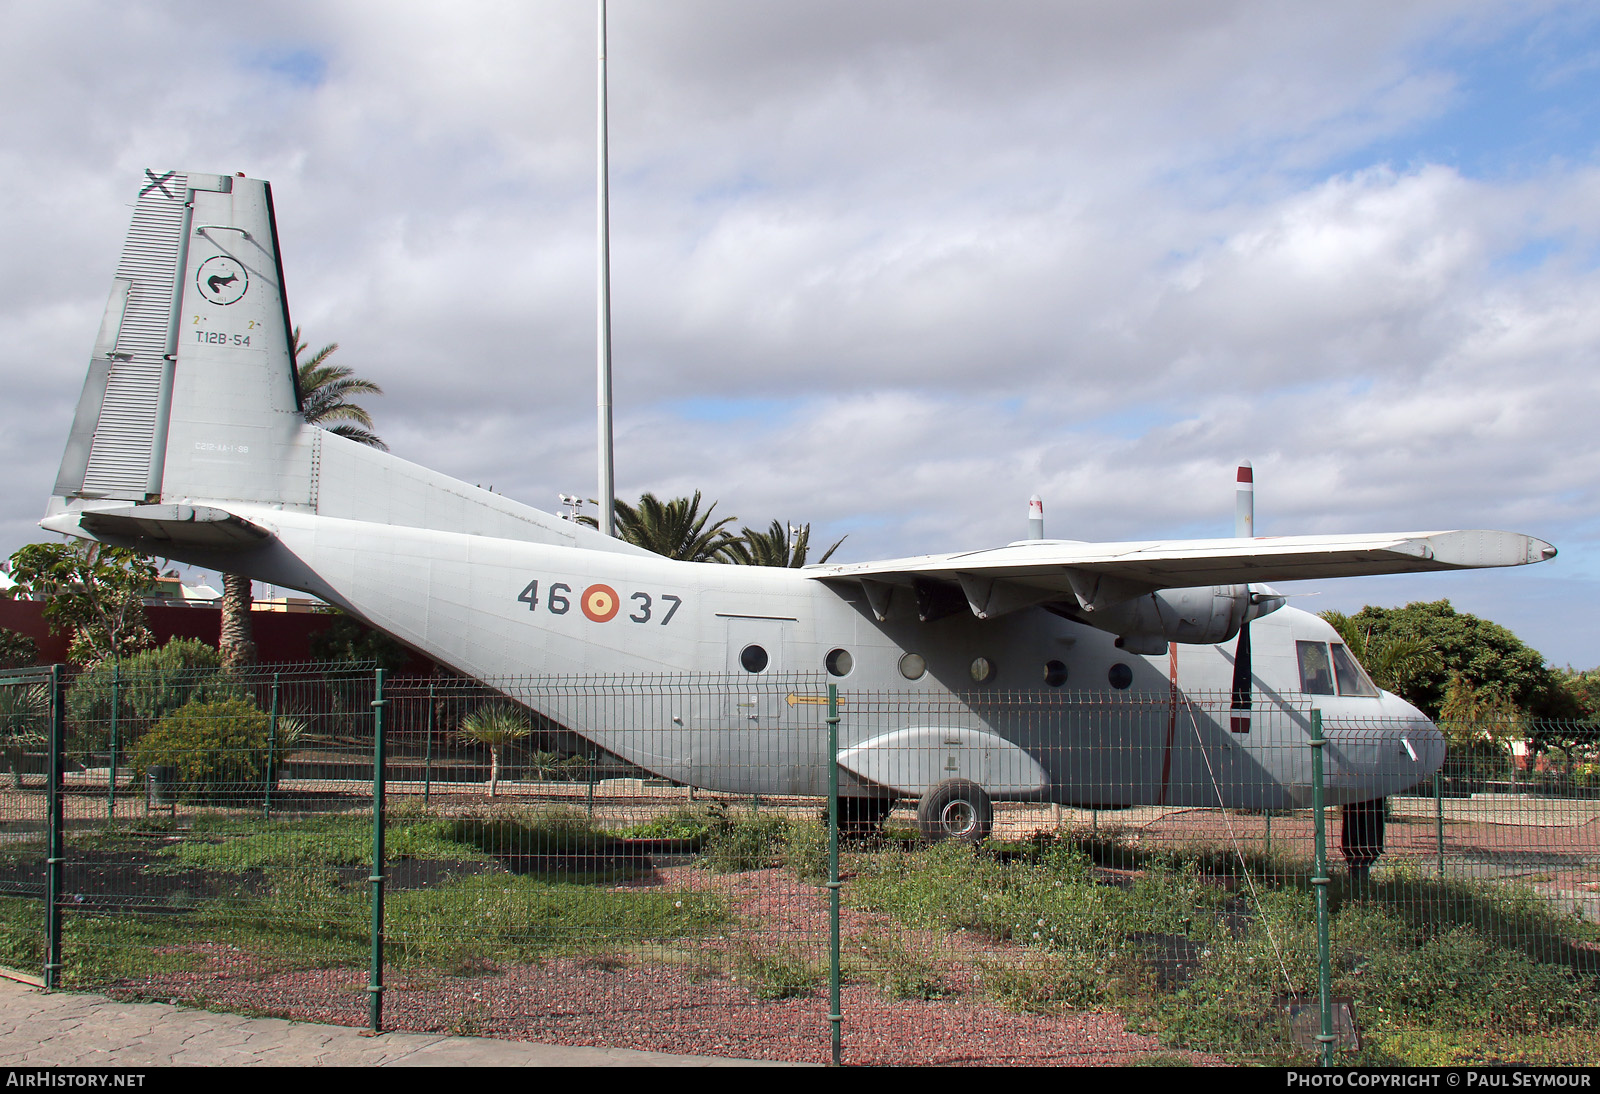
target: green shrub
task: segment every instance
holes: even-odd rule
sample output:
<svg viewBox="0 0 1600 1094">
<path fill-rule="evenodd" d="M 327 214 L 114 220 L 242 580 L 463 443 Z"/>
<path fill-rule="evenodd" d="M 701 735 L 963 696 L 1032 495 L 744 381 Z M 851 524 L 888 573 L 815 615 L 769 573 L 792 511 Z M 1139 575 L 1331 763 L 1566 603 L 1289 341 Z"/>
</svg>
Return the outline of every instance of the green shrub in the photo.
<svg viewBox="0 0 1600 1094">
<path fill-rule="evenodd" d="M 10 682 L 0 686 L 0 756 L 4 759 L 13 789 L 21 789 L 24 758 L 28 753 L 43 753 L 47 751 L 51 709 L 49 689 L 46 685 Z"/>
<path fill-rule="evenodd" d="M 244 790 L 258 790 L 264 782 L 269 716 L 241 698 L 218 701 L 190 703 L 165 717 L 139 741 L 132 758 L 136 777 L 142 780 L 153 766 L 173 769 L 177 792 L 189 800 L 211 800 Z"/>
<path fill-rule="evenodd" d="M 701 849 L 716 827 L 716 821 L 703 810 L 685 810 L 675 811 L 666 815 L 622 829 L 616 833 L 619 838 L 641 840 L 661 840 L 680 841 L 693 850 Z"/>
<path fill-rule="evenodd" d="M 72 726 L 72 748 L 79 752 L 103 752 L 109 748 L 112 706 L 115 693 L 120 747 L 129 748 L 150 726 L 189 703 L 242 697 L 242 690 L 237 682 L 221 672 L 219 651 L 197 640 L 174 638 L 159 649 L 145 650 L 123 660 L 120 665 L 108 660 L 78 677 L 67 695 L 67 714 Z"/>
</svg>

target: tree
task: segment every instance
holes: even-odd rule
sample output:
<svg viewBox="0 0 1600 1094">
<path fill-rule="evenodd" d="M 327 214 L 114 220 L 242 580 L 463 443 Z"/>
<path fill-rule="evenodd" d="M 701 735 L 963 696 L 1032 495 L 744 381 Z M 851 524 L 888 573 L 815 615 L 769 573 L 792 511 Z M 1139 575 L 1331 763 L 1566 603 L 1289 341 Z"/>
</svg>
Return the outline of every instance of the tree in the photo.
<svg viewBox="0 0 1600 1094">
<path fill-rule="evenodd" d="M 614 505 L 619 538 L 668 558 L 696 562 L 733 562 L 738 538 L 725 529 L 737 519 L 729 516 L 710 524 L 715 502 L 703 514 L 699 512 L 702 496 L 697 490 L 692 498 L 679 497 L 665 503 L 650 493 L 643 493 L 636 508 L 618 499 Z"/>
<path fill-rule="evenodd" d="M 1380 688 L 1404 697 L 1421 681 L 1442 668 L 1442 661 L 1437 651 L 1416 635 L 1402 633 L 1373 638 L 1371 626 L 1363 626 L 1344 613 L 1331 610 L 1321 613 L 1322 618 L 1334 627 L 1350 651 Z"/>
<path fill-rule="evenodd" d="M 1471 615 L 1456 612 L 1447 599 L 1431 603 L 1415 602 L 1403 608 L 1366 607 L 1348 619 L 1355 630 L 1365 635 L 1366 644 L 1382 646 L 1404 640 L 1414 641 L 1437 654 L 1437 663 L 1424 667 L 1415 664 L 1397 693 L 1435 719 L 1440 717 L 1456 677 L 1472 687 L 1479 703 L 1487 701 L 1487 692 L 1499 696 L 1512 706 L 1537 718 L 1550 716 L 1559 701 L 1559 684 L 1539 652 L 1527 646 L 1506 628 Z"/>
<path fill-rule="evenodd" d="M 8 669 L 30 667 L 38 662 L 38 654 L 37 644 L 31 637 L 6 628 L 0 628 L 0 669 Z"/>
<path fill-rule="evenodd" d="M 810 524 L 797 526 L 791 539 L 789 525 L 774 519 L 766 532 L 759 532 L 747 527 L 742 529 L 742 535 L 732 549 L 732 561 L 746 565 L 797 568 L 807 565 Z M 825 563 L 848 537 L 842 537 L 825 551 L 818 563 Z"/>
<path fill-rule="evenodd" d="M 1558 709 L 1533 723 L 1529 735 L 1530 745 L 1537 752 L 1558 751 L 1565 760 L 1569 772 L 1575 772 L 1581 763 L 1593 758 L 1600 743 L 1600 668 L 1576 672 L 1570 667 L 1554 670 L 1553 675 L 1560 702 Z"/>
<path fill-rule="evenodd" d="M 376 383 L 353 376 L 351 369 L 328 364 L 329 357 L 340 348 L 336 342 L 323 346 L 301 364 L 301 358 L 307 348 L 298 325 L 292 332 L 292 352 L 305 422 L 386 452 L 388 447 L 372 430 L 373 423 L 367 411 L 349 400 L 355 396 L 384 394 Z M 224 572 L 221 631 L 219 645 L 225 667 L 231 668 L 254 663 L 256 656 L 251 619 L 252 589 L 249 577 Z"/>
<path fill-rule="evenodd" d="M 502 753 L 515 742 L 531 736 L 532 726 L 519 708 L 507 702 L 494 702 L 478 708 L 464 719 L 460 731 L 460 736 L 464 739 L 487 747 L 490 751 L 491 763 L 489 784 L 491 796 L 497 796 L 497 787 Z"/>
<path fill-rule="evenodd" d="M 76 540 L 66 543 L 29 544 L 11 555 L 12 576 L 25 592 L 47 602 L 42 614 L 52 625 L 73 635 L 70 655 L 73 661 L 88 667 L 107 659 L 118 660 L 153 644 L 153 637 L 144 622 L 142 598 L 157 578 L 157 567 L 151 559 L 131 549 L 112 547 L 94 541 Z"/>
<path fill-rule="evenodd" d="M 301 364 L 300 359 L 306 348 L 299 326 L 293 330 L 293 351 L 304 418 L 308 423 L 321 426 L 336 434 L 387 452 L 388 446 L 372 431 L 373 423 L 366 409 L 351 401 L 352 397 L 383 394 L 383 390 L 374 382 L 353 376 L 353 369 L 328 364 L 328 360 L 339 347 L 338 342 L 325 345 Z"/>
</svg>

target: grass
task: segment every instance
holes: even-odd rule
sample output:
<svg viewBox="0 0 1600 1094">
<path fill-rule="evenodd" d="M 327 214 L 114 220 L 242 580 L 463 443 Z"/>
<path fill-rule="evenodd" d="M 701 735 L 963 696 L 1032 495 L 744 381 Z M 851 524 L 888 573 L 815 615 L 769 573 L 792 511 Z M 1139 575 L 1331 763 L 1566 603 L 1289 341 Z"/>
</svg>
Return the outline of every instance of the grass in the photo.
<svg viewBox="0 0 1600 1094">
<path fill-rule="evenodd" d="M 862 979 L 875 984 L 887 998 L 903 1000 L 928 1000 L 941 998 L 951 993 L 943 973 L 944 957 L 942 947 L 924 942 L 923 949 L 913 948 L 895 934 L 874 930 L 842 944 L 843 953 L 848 955 L 845 972 L 851 979 Z"/>
<path fill-rule="evenodd" d="M 1288 992 L 1312 993 L 1316 983 L 1316 927 L 1305 864 L 1257 861 L 1256 896 L 1241 884 L 1246 865 L 1209 853 L 1112 851 L 1101 840 L 1084 846 L 1042 840 L 1034 845 L 974 849 L 955 845 L 879 855 L 865 861 L 848 897 L 861 909 L 887 914 L 906 928 L 973 932 L 1015 947 L 979 963 L 984 992 L 1006 1007 L 1034 1012 L 1111 1005 L 1133 1016 L 1172 1047 L 1224 1052 L 1240 1059 L 1301 1062 L 1305 1055 L 1276 1015 L 1274 1000 Z M 1381 882 L 1336 889 L 1331 927 L 1335 994 L 1355 997 L 1368 1043 L 1357 1063 L 1448 1063 L 1470 1058 L 1552 1062 L 1600 1049 L 1600 1002 L 1592 947 L 1594 925 L 1561 915 L 1527 889 L 1436 880 L 1392 870 Z M 1140 869 L 1132 878 L 1100 869 L 1105 861 Z M 1497 1056 L 1514 1042 L 1516 1056 Z"/>
<path fill-rule="evenodd" d="M 609 890 L 581 884 L 551 883 L 533 877 L 479 876 L 455 879 L 435 888 L 395 893 L 386 908 L 386 932 L 396 963 L 403 967 L 470 970 L 529 961 L 558 954 L 605 954 L 653 943 L 661 944 L 706 936 L 733 923 L 724 902 L 714 894 L 659 890 Z"/>
</svg>

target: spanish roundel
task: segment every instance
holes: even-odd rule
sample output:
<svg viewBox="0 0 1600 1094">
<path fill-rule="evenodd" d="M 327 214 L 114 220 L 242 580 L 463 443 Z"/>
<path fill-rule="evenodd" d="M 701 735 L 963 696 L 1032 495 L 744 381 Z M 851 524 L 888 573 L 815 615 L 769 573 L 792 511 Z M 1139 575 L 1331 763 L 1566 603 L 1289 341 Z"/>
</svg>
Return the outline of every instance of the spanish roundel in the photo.
<svg viewBox="0 0 1600 1094">
<path fill-rule="evenodd" d="M 588 587 L 582 594 L 580 603 L 583 612 L 589 620 L 602 623 L 610 620 L 616 615 L 620 607 L 620 600 L 615 590 L 605 584 L 598 584 Z"/>
</svg>

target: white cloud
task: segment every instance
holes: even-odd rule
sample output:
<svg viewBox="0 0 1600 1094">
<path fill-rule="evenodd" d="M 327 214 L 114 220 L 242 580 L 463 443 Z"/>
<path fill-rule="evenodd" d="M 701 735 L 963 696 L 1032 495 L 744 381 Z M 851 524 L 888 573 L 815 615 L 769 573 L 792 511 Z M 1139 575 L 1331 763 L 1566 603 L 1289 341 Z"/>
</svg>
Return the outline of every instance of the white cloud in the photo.
<svg viewBox="0 0 1600 1094">
<path fill-rule="evenodd" d="M 978 545 L 1021 535 L 1028 494 L 1044 493 L 1051 534 L 1115 538 L 1228 531 L 1235 459 L 1255 459 L 1264 530 L 1288 531 L 1469 524 L 1512 526 L 1557 541 L 1574 590 L 1595 607 L 1594 358 L 1600 194 L 1588 162 L 1528 162 L 1514 178 L 1481 178 L 1427 159 L 1362 159 L 1371 141 L 1392 149 L 1459 99 L 1462 76 L 1444 59 L 1577 9 L 1489 0 L 1305 7 L 1246 0 L 1209 5 L 820 1 L 801 5 L 612 0 L 611 64 L 619 479 L 624 493 L 704 491 L 748 524 L 803 518 L 856 558 Z M 254 9 L 60 3 L 17 8 L 0 43 L 0 163 L 11 182 L 0 225 L 0 375 L 9 397 L 0 450 L 11 475 L 0 505 L 0 551 L 25 542 L 48 493 L 135 182 L 146 165 L 242 171 L 273 180 L 295 321 L 390 393 L 371 407 L 397 453 L 547 507 L 557 491 L 593 492 L 593 9 L 585 4 L 480 3 L 451 8 L 419 3 L 285 3 Z M 1600 646 L 1565 613 L 1501 619 L 1561 660 L 1600 662 Z M 734 400 L 710 418 L 694 409 L 705 400 Z"/>
</svg>

